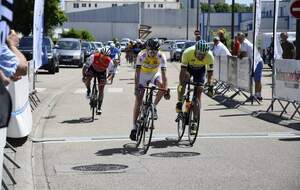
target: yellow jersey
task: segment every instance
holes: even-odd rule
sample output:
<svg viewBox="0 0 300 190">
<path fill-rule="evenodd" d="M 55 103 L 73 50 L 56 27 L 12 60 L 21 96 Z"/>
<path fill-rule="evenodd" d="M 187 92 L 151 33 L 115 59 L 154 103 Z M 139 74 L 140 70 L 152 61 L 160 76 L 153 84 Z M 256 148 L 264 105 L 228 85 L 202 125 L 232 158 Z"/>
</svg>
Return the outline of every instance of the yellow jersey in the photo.
<svg viewBox="0 0 300 190">
<path fill-rule="evenodd" d="M 182 66 L 188 66 L 188 65 L 192 67 L 197 67 L 199 68 L 205 66 L 210 70 L 214 69 L 213 68 L 214 58 L 213 53 L 209 50 L 206 54 L 203 60 L 199 60 L 195 55 L 195 46 L 192 46 L 188 48 L 183 52 L 182 59 Z"/>
<path fill-rule="evenodd" d="M 137 60 L 136 67 L 140 67 L 141 68 L 141 72 L 146 73 L 154 73 L 158 72 L 159 67 L 162 68 L 166 68 L 166 57 L 159 51 L 155 57 L 151 57 L 147 55 L 147 51 L 146 50 L 142 50 L 138 55 Z"/>
</svg>

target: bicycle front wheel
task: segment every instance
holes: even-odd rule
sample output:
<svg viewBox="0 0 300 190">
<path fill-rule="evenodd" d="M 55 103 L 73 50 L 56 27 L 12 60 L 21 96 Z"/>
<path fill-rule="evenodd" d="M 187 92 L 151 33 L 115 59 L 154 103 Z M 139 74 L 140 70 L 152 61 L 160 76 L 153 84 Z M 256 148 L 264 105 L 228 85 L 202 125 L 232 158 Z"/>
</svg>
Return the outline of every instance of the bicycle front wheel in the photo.
<svg viewBox="0 0 300 190">
<path fill-rule="evenodd" d="M 188 115 L 189 115 L 188 120 L 189 118 L 189 123 L 188 138 L 191 146 L 192 145 L 195 143 L 198 134 L 200 121 L 200 104 L 198 99 L 196 99 L 192 101 L 192 103 L 191 108 Z"/>
<path fill-rule="evenodd" d="M 148 107 L 145 117 L 145 121 L 143 127 L 142 142 L 144 154 L 146 154 L 149 148 L 151 143 L 152 135 L 154 127 L 154 106 L 152 105 Z"/>
<path fill-rule="evenodd" d="M 90 104 L 92 112 L 92 121 L 94 121 L 95 114 L 98 102 L 98 94 L 96 85 L 94 83 L 92 90 L 90 100 Z"/>
<path fill-rule="evenodd" d="M 180 142 L 184 134 L 185 130 L 185 121 L 184 114 L 185 113 L 181 112 L 180 113 L 179 112 L 176 120 L 177 124 L 178 140 L 176 141 Z"/>
</svg>

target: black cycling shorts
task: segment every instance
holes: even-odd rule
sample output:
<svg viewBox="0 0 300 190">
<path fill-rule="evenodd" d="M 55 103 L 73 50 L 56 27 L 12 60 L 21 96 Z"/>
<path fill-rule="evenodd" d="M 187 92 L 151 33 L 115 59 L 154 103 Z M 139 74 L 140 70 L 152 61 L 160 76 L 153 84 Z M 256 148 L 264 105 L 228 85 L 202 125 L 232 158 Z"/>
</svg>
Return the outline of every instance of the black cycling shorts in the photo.
<svg viewBox="0 0 300 190">
<path fill-rule="evenodd" d="M 188 72 L 189 73 L 192 78 L 193 76 L 193 82 L 199 83 L 203 83 L 203 85 L 205 81 L 206 67 L 204 66 L 200 68 L 194 67 L 186 67 Z"/>
<path fill-rule="evenodd" d="M 99 83 L 101 81 L 106 81 L 106 78 L 107 74 L 106 70 L 102 72 L 99 72 L 94 69 L 93 66 L 90 66 L 87 71 L 86 74 L 89 76 L 93 77 L 97 77 Z"/>
</svg>

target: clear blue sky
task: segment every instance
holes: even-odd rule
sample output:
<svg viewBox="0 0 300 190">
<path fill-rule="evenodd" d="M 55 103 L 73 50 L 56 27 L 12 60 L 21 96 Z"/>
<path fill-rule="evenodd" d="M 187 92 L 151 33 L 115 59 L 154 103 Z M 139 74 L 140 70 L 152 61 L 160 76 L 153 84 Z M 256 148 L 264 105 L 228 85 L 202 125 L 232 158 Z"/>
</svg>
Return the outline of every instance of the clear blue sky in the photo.
<svg viewBox="0 0 300 190">
<path fill-rule="evenodd" d="M 251 3 L 253 3 L 253 0 L 235 0 L 236 3 L 246 4 L 249 5 Z M 231 4 L 232 2 L 232 0 L 226 0 L 226 3 Z"/>
</svg>

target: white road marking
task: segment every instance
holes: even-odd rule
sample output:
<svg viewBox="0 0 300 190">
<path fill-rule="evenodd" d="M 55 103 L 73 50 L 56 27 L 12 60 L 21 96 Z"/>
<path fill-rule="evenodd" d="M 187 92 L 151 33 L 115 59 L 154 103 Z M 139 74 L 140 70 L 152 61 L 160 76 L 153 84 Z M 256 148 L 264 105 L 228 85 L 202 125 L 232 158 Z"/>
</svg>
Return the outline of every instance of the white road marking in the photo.
<svg viewBox="0 0 300 190">
<path fill-rule="evenodd" d="M 35 88 L 38 93 L 42 92 L 46 90 L 46 88 Z"/>
<path fill-rule="evenodd" d="M 300 138 L 300 133 L 292 132 L 275 132 L 273 133 L 212 133 L 200 134 L 199 133 L 198 138 L 203 139 L 255 139 L 259 138 L 266 139 L 287 139 Z M 103 142 L 118 141 L 129 141 L 129 137 L 127 136 L 96 136 L 92 137 L 69 137 L 47 138 L 31 138 L 34 143 L 61 143 L 82 142 L 92 142 L 99 141 Z M 157 135 L 153 137 L 153 140 L 165 140 L 166 138 L 169 140 L 176 140 L 177 136 L 177 134 L 165 134 L 161 135 Z"/>
<path fill-rule="evenodd" d="M 110 93 L 123 93 L 124 89 L 122 88 L 115 88 L 109 87 L 111 88 L 107 88 L 107 92 Z"/>
</svg>

